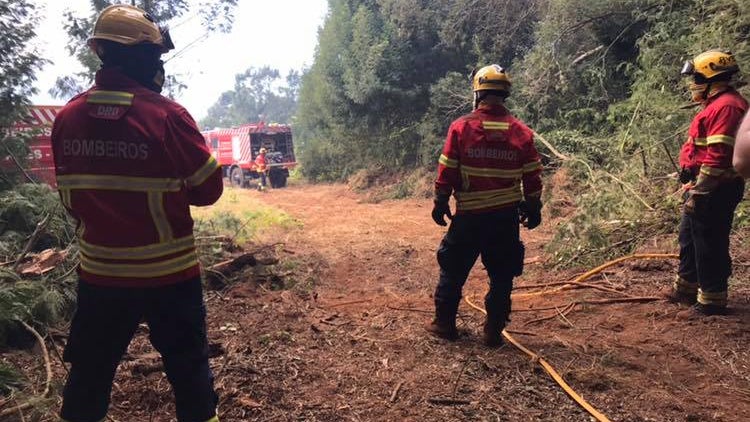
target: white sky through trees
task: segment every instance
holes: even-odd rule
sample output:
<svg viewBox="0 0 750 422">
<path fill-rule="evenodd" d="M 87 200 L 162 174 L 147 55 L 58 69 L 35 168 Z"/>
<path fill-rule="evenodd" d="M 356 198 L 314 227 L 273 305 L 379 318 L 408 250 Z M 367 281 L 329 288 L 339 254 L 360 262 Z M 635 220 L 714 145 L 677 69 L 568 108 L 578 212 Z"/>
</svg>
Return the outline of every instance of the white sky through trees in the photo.
<svg viewBox="0 0 750 422">
<path fill-rule="evenodd" d="M 312 64 L 317 38 L 317 32 L 327 12 L 327 0 L 239 0 L 232 32 L 228 34 L 213 33 L 205 37 L 206 30 L 201 27 L 199 19 L 192 10 L 169 23 L 176 48 L 174 52 L 178 52 L 194 41 L 199 40 L 165 65 L 167 74 L 178 75 L 180 80 L 188 86 L 177 99 L 198 120 L 205 116 L 208 108 L 217 100 L 222 92 L 232 89 L 234 85 L 234 76 L 250 67 L 259 67 L 266 65 L 276 68 L 284 75 L 291 69 L 299 69 Z M 48 92 L 57 77 L 71 74 L 83 68 L 64 48 L 70 40 L 63 28 L 63 14 L 66 9 L 72 10 L 77 16 L 82 17 L 91 13 L 90 0 L 36 0 L 42 17 L 35 42 L 42 56 L 52 61 L 39 72 L 36 86 L 40 92 L 31 99 L 37 105 L 64 104 L 67 99 L 54 99 Z M 197 5 L 200 0 L 190 0 Z"/>
</svg>

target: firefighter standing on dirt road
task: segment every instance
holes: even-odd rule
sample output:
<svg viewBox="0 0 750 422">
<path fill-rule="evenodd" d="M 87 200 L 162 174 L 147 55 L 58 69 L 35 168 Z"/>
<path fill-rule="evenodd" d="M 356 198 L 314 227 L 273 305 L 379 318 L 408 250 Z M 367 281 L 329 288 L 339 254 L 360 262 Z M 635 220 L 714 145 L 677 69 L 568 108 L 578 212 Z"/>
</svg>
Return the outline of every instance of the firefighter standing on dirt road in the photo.
<svg viewBox="0 0 750 422">
<path fill-rule="evenodd" d="M 118 365 L 142 319 L 148 323 L 150 341 L 161 354 L 166 374 L 175 394 L 177 419 L 182 422 L 216 422 L 217 398 L 209 365 L 202 288 L 189 205 L 212 205 L 222 194 L 221 172 L 191 116 L 183 107 L 159 94 L 165 77 L 160 56 L 174 47 L 167 31 L 160 28 L 146 12 L 131 5 L 113 5 L 101 11 L 88 44 L 102 61 L 94 87 L 72 99 L 58 114 L 51 132 L 58 186 L 64 207 L 77 222 L 77 234 L 80 250 L 78 304 L 63 358 L 72 364 L 63 394 L 62 419 L 69 422 L 102 421 L 106 417 L 114 375 Z"/>
<path fill-rule="evenodd" d="M 735 136 L 741 120 L 748 107 L 748 103 L 731 85 L 732 78 L 740 70 L 735 59 L 729 52 L 711 50 L 698 55 L 683 66 L 681 74 L 692 78 L 690 86 L 692 100 L 703 108 L 693 119 L 688 134 L 688 139 L 683 146 L 680 155 L 681 174 L 680 181 L 688 185 L 679 233 L 680 259 L 678 274 L 672 288 L 665 290 L 664 295 L 667 300 L 692 305 L 690 309 L 677 314 L 681 318 L 687 318 L 725 313 L 727 304 L 728 279 L 732 271 L 729 250 L 729 238 L 735 209 L 742 198 L 744 190 L 744 181 L 731 166 Z"/>
<path fill-rule="evenodd" d="M 432 217 L 438 225 L 446 226 L 445 217 L 452 218 L 452 222 L 440 245 L 437 256 L 440 267 L 440 277 L 434 296 L 436 311 L 434 320 L 427 326 L 427 330 L 437 336 L 451 340 L 457 339 L 456 316 L 463 286 L 472 267 L 480 255 L 489 277 L 489 291 L 485 298 L 487 317 L 484 327 L 484 341 L 489 347 L 502 344 L 501 334 L 510 316 L 512 282 L 514 277 L 521 275 L 523 267 L 524 247 L 519 236 L 519 221 L 531 230 L 541 223 L 542 164 L 533 142 L 533 132 L 520 121 L 512 116 L 504 104 L 510 93 L 511 83 L 507 72 L 497 64 L 481 68 L 472 74 L 475 111 L 454 121 L 449 128 L 446 142 L 439 160 Z M 451 215 L 449 200 L 452 193 L 456 200 L 456 216 Z"/>
<path fill-rule="evenodd" d="M 259 190 L 265 190 L 267 182 L 267 173 L 268 171 L 266 154 L 267 152 L 266 148 L 260 148 L 257 156 L 255 160 L 256 170 L 260 177 L 260 183 L 258 187 Z"/>
</svg>

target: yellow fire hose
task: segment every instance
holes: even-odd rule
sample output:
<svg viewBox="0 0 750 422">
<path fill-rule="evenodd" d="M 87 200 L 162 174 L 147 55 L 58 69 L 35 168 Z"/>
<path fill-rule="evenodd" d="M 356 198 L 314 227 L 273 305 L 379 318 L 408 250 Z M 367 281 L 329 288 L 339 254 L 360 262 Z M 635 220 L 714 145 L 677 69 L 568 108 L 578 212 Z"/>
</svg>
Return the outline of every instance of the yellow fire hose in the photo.
<svg viewBox="0 0 750 422">
<path fill-rule="evenodd" d="M 569 285 L 580 283 L 608 268 L 625 261 L 637 259 L 666 259 L 679 258 L 679 255 L 675 254 L 633 254 L 610 261 L 595 268 L 579 276 L 570 282 Z M 565 290 L 567 286 L 562 286 L 554 289 L 537 292 L 518 294 L 514 294 L 512 298 L 521 298 L 539 296 L 555 293 Z"/>
<path fill-rule="evenodd" d="M 572 398 L 592 416 L 599 422 L 611 422 L 606 416 L 597 410 L 577 393 L 547 361 L 532 351 L 525 347 L 514 338 L 505 330 L 501 333 L 509 342 L 529 356 L 534 361 L 539 363 L 545 370 L 558 384 Z M 625 261 L 637 259 L 662 259 L 679 258 L 679 255 L 673 254 L 634 254 L 610 261 L 591 270 L 574 279 L 570 284 L 580 283 L 610 267 Z M 556 289 L 520 295 L 514 295 L 514 297 L 525 297 L 534 296 L 558 292 L 563 290 L 564 286 Z M 473 308 L 485 314 L 486 310 L 471 302 L 470 298 L 465 296 L 465 301 Z"/>
</svg>

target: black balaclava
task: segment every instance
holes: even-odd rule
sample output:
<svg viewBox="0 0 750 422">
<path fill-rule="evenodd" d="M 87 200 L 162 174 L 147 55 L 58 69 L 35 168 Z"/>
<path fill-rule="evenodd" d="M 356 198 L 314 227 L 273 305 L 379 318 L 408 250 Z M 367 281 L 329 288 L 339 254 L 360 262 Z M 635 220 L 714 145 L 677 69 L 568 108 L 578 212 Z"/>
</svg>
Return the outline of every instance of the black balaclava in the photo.
<svg viewBox="0 0 750 422">
<path fill-rule="evenodd" d="M 99 56 L 102 61 L 102 68 L 119 68 L 128 76 L 147 88 L 155 92 L 160 93 L 163 87 L 165 75 L 163 64 L 165 63 L 161 59 L 162 47 L 154 44 L 143 44 L 132 46 L 128 46 L 121 44 L 100 39 L 99 43 L 102 43 L 102 52 Z"/>
</svg>

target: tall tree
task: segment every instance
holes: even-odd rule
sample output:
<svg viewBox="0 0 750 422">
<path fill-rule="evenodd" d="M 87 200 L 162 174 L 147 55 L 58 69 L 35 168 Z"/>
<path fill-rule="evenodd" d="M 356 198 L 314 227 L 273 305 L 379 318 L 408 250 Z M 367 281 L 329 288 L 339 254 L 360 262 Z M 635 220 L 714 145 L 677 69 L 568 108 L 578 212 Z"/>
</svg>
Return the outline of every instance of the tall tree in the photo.
<svg viewBox="0 0 750 422">
<path fill-rule="evenodd" d="M 36 79 L 36 72 L 42 67 L 45 62 L 36 50 L 29 46 L 29 41 L 34 38 L 36 34 L 34 29 L 38 20 L 34 5 L 28 0 L 0 0 L 0 31 L 3 35 L 0 39 L 0 130 L 6 129 L 25 114 L 25 108 L 28 104 L 28 98 L 36 92 L 33 83 Z"/>
<path fill-rule="evenodd" d="M 312 178 L 339 178 L 364 166 L 377 165 L 393 168 L 413 166 L 422 161 L 435 161 L 433 155 L 439 132 L 446 130 L 449 116 L 425 115 L 443 109 L 435 101 L 452 100 L 456 98 L 430 98 L 434 95 L 450 95 L 458 91 L 467 92 L 468 86 L 463 80 L 460 87 L 454 86 L 457 74 L 468 74 L 473 66 L 480 63 L 511 61 L 533 43 L 533 25 L 536 19 L 536 1 L 509 2 L 505 0 L 483 1 L 432 2 L 427 0 L 329 0 L 329 16 L 319 34 L 319 44 L 314 63 L 303 82 L 298 118 L 304 171 Z M 497 25 L 500 21 L 513 25 Z"/>
<path fill-rule="evenodd" d="M 267 66 L 259 68 L 249 68 L 244 72 L 235 76 L 235 85 L 233 90 L 222 93 L 217 102 L 209 108 L 207 117 L 201 122 L 203 127 L 209 128 L 218 127 L 224 127 L 260 121 L 286 123 L 290 123 L 292 116 L 296 113 L 297 100 L 301 78 L 301 73 L 292 69 L 285 78 L 286 84 L 279 86 L 282 79 L 278 70 Z"/>
<path fill-rule="evenodd" d="M 50 93 L 60 98 L 68 97 L 82 91 L 92 83 L 94 75 L 99 66 L 99 60 L 87 47 L 86 42 L 92 31 L 96 18 L 101 10 L 113 4 L 122 3 L 117 0 L 91 0 L 93 14 L 84 18 L 79 18 L 69 11 L 64 14 L 64 27 L 68 34 L 69 38 L 67 49 L 70 54 L 78 59 L 85 69 L 75 74 L 59 77 Z M 140 0 L 131 2 L 146 11 L 160 24 L 168 24 L 171 20 L 189 15 L 199 16 L 206 31 L 204 35 L 216 31 L 227 32 L 231 29 L 234 17 L 233 12 L 239 0 L 208 0 L 193 6 L 186 0 Z M 167 75 L 165 89 L 168 95 L 173 96 L 187 86 L 173 75 Z M 179 44 L 173 55 L 181 54 L 181 50 Z M 191 44 L 186 44 L 183 49 L 191 48 Z"/>
<path fill-rule="evenodd" d="M 36 91 L 33 86 L 36 79 L 36 72 L 44 65 L 45 60 L 41 58 L 37 50 L 28 44 L 35 36 L 35 29 L 38 17 L 34 4 L 26 0 L 0 0 L 0 31 L 3 35 L 0 40 L 0 160 L 4 160 L 11 155 L 13 159 L 23 160 L 28 152 L 24 140 L 24 134 L 13 134 L 9 132 L 14 123 L 25 118 L 28 111 L 29 99 Z"/>
</svg>

